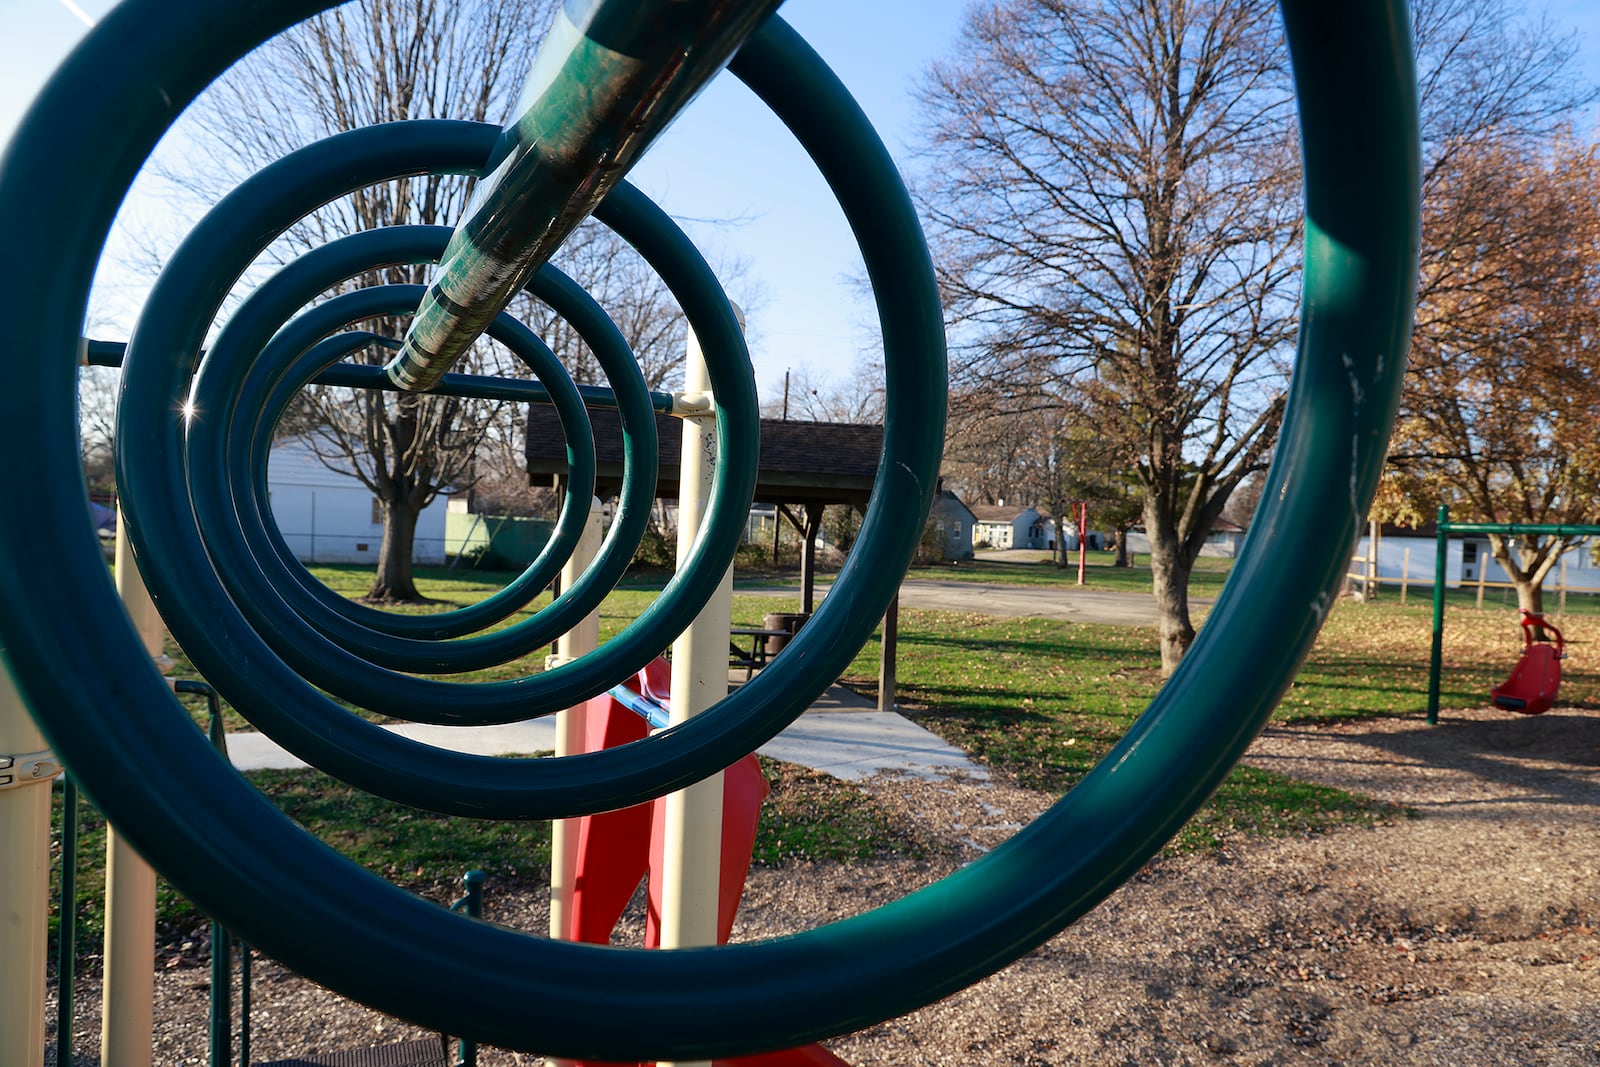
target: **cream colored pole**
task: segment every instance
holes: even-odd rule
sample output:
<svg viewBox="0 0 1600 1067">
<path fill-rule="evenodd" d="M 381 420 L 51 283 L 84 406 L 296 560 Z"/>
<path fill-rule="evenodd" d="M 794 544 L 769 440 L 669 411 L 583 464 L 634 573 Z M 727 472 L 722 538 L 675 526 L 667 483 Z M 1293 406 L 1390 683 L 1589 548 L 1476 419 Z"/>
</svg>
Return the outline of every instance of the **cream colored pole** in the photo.
<svg viewBox="0 0 1600 1067">
<path fill-rule="evenodd" d="M 106 895 L 101 1060 L 103 1067 L 148 1067 L 152 1063 L 154 938 L 156 895 L 155 873 L 110 825 L 107 834 Z M 119 513 L 115 560 L 117 586 L 128 613 L 153 660 L 165 670 L 171 667 L 163 652 L 164 627 L 139 574 L 126 532 L 126 518 Z"/>
<path fill-rule="evenodd" d="M 562 938 L 567 927 L 576 877 L 578 819 L 561 819 L 554 822 L 552 828 L 551 895 L 549 930 L 551 938 Z M 561 587 L 564 591 L 577 581 L 597 553 L 602 539 L 600 501 L 593 499 L 586 527 L 561 573 Z M 557 652 L 546 659 L 547 668 L 578 658 L 595 650 L 598 644 L 598 612 L 593 612 L 557 640 Z M 556 714 L 556 757 L 583 752 L 586 747 L 586 707 L 581 704 Z"/>
<path fill-rule="evenodd" d="M 664 949 L 716 943 L 724 777 L 720 772 L 681 791 L 664 796 L 661 944 Z M 728 641 L 731 624 L 732 570 L 730 566 L 702 611 L 673 645 L 670 721 L 675 724 L 688 719 L 728 695 Z M 717 461 L 714 418 L 693 416 L 684 420 L 679 496 L 677 552 L 680 563 L 687 555 L 704 518 Z M 711 382 L 696 338 L 691 330 L 685 368 L 685 393 L 709 392 Z"/>
<path fill-rule="evenodd" d="M 0 968 L 0 1067 L 36 1067 L 44 1061 L 44 1034 L 51 782 L 58 769 L 0 657 L 0 842 L 4 842 L 4 855 L 0 859 Z"/>
</svg>

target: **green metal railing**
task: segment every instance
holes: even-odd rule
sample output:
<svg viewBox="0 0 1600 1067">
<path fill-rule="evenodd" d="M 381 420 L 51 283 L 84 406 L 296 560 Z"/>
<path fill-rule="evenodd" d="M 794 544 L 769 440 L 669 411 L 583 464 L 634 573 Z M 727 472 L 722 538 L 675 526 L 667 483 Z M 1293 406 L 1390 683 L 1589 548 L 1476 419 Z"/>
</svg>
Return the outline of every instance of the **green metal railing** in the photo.
<svg viewBox="0 0 1600 1067">
<path fill-rule="evenodd" d="M 61 852 L 58 906 L 56 1050 L 58 1063 L 73 1062 L 77 943 L 77 889 L 80 792 L 70 774 L 62 776 L 60 834 Z M 209 1067 L 228 1067 L 232 1061 L 233 1035 L 232 989 L 232 956 L 236 943 L 240 953 L 240 988 L 239 1067 L 250 1067 L 250 1006 L 251 966 L 248 946 L 236 941 L 220 923 L 211 922 L 211 991 L 209 1007 Z M 224 720 L 216 688 L 201 682 L 177 679 L 172 685 L 175 696 L 200 696 L 207 702 L 207 738 L 217 753 L 226 760 L 227 753 Z"/>
</svg>

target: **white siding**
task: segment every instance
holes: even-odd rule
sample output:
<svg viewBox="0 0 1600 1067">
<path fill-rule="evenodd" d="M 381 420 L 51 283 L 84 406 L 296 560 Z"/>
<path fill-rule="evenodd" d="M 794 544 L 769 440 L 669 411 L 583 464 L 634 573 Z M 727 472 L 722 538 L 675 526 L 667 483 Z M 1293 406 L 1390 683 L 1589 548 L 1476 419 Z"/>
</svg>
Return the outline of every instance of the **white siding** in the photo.
<svg viewBox="0 0 1600 1067">
<path fill-rule="evenodd" d="M 1378 571 L 1380 580 L 1398 581 L 1403 570 L 1408 580 L 1433 583 L 1437 551 L 1435 538 L 1393 536 L 1379 538 Z M 1446 553 L 1446 587 L 1451 588 L 1476 585 L 1479 567 L 1487 568 L 1482 576 L 1487 583 L 1509 583 L 1509 577 L 1489 553 L 1487 537 L 1447 538 Z M 1590 559 L 1590 542 L 1584 541 L 1570 548 L 1566 555 L 1566 585 L 1569 590 L 1600 591 L 1600 571 Z M 1544 587 L 1548 592 L 1560 588 L 1562 574 L 1559 560 L 1545 580 Z M 1362 535 L 1351 555 L 1365 561 L 1368 549 L 1368 537 Z M 1465 546 L 1470 543 L 1476 545 L 1473 563 L 1465 563 Z M 1360 572 L 1361 562 L 1353 562 L 1351 570 Z"/>
<path fill-rule="evenodd" d="M 303 563 L 376 563 L 382 536 L 381 514 L 375 512 L 375 497 L 353 474 L 343 474 L 329 469 L 302 442 L 287 441 L 272 448 L 268 472 L 270 511 L 287 545 Z M 419 515 L 413 555 L 414 563 L 441 564 L 445 561 L 445 519 L 448 499 L 441 494 Z"/>
</svg>

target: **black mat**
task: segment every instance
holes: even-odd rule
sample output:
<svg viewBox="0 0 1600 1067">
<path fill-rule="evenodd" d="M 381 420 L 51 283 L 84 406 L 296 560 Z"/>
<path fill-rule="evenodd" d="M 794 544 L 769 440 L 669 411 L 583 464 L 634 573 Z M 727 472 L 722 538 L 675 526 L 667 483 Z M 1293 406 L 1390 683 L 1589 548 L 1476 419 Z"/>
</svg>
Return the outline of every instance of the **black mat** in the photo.
<svg viewBox="0 0 1600 1067">
<path fill-rule="evenodd" d="M 446 1043 L 436 1037 L 374 1048 L 343 1051 L 260 1063 L 255 1067 L 451 1067 L 452 1061 L 446 1056 Z"/>
</svg>

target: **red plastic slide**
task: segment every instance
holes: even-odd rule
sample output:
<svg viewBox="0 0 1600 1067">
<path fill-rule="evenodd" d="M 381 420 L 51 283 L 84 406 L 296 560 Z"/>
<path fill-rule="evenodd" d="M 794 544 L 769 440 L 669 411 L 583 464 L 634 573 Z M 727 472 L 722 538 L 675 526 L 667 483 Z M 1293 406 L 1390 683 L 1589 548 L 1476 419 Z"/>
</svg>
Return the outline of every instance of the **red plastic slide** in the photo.
<svg viewBox="0 0 1600 1067">
<path fill-rule="evenodd" d="M 1493 706 L 1527 715 L 1538 715 L 1552 707 L 1560 685 L 1561 673 L 1560 663 L 1564 656 L 1564 640 L 1560 631 L 1544 620 L 1543 616 L 1523 609 L 1521 617 L 1525 646 L 1521 657 L 1508 680 L 1491 691 Z M 1536 640 L 1535 635 L 1541 629 L 1553 635 L 1553 644 L 1548 640 Z"/>
<path fill-rule="evenodd" d="M 660 800 L 578 820 L 577 867 L 566 939 L 606 945 L 641 880 L 648 876 L 649 905 L 645 939 L 647 947 L 659 947 L 664 804 Z M 724 801 L 718 907 L 718 943 L 725 943 L 730 936 L 753 851 L 760 804 L 770 790 L 754 755 L 748 755 L 724 771 Z M 590 751 L 617 746 L 644 737 L 650 728 L 644 719 L 607 694 L 587 701 L 586 745 Z M 818 1044 L 735 1059 L 715 1061 L 715 1067 L 850 1067 Z M 626 683 L 628 688 L 664 706 L 669 700 L 670 664 L 659 658 Z M 597 1062 L 579 1061 L 576 1067 L 604 1067 Z"/>
</svg>

